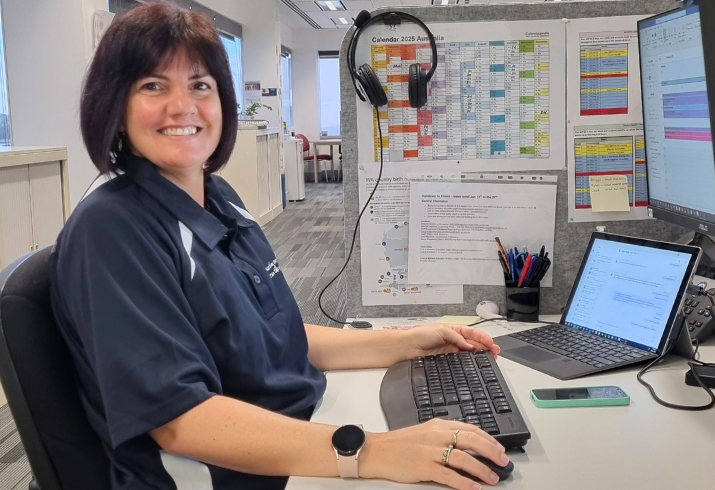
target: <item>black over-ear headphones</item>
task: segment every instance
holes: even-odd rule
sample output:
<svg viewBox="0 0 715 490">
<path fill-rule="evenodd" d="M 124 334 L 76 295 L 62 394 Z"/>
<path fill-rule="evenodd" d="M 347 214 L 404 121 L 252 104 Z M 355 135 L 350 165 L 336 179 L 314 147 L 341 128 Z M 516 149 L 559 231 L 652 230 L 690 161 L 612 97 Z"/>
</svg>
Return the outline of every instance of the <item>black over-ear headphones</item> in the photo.
<svg viewBox="0 0 715 490">
<path fill-rule="evenodd" d="M 388 99 L 384 89 L 379 79 L 369 64 L 364 64 L 359 67 L 355 67 L 355 56 L 359 38 L 366 28 L 382 19 L 386 25 L 399 25 L 403 19 L 410 21 L 422 27 L 429 37 L 432 53 L 432 65 L 429 71 L 425 71 L 419 63 L 412 64 L 409 69 L 409 103 L 412 108 L 420 108 L 427 104 L 428 96 L 427 85 L 432 78 L 437 67 L 438 58 L 436 42 L 433 35 L 427 26 L 420 20 L 412 15 L 400 12 L 387 12 L 372 16 L 368 11 L 362 11 L 354 21 L 355 30 L 348 49 L 348 67 L 357 93 L 362 101 L 369 101 L 375 108 L 387 105 Z"/>
<path fill-rule="evenodd" d="M 386 25 L 394 26 L 400 24 L 403 18 L 421 26 L 428 35 L 432 52 L 432 68 L 427 72 L 417 63 L 411 65 L 409 69 L 409 98 L 410 106 L 414 108 L 424 107 L 428 100 L 428 91 L 427 86 L 437 67 L 438 60 L 436 42 L 433 35 L 424 23 L 412 15 L 399 12 L 382 13 L 372 17 L 368 11 L 361 11 L 354 23 L 355 29 L 348 48 L 348 67 L 353 83 L 358 95 L 362 101 L 368 100 L 374 108 L 375 115 L 378 116 L 378 108 L 388 104 L 388 98 L 379 79 L 369 64 L 364 64 L 358 68 L 355 67 L 355 56 L 357 44 L 361 33 L 370 25 L 383 19 Z M 352 236 L 350 248 L 343 266 L 336 276 L 321 290 L 318 299 L 318 304 L 321 311 L 327 318 L 339 324 L 349 324 L 332 317 L 323 309 L 322 298 L 327 289 L 331 286 L 346 269 L 353 251 L 360 221 L 377 189 L 380 183 L 383 167 L 383 145 L 382 126 L 378 123 L 377 128 L 379 137 L 380 157 L 380 170 L 374 187 L 358 216 Z M 353 321 L 350 325 L 354 328 L 373 328 L 370 323 L 363 321 Z"/>
</svg>

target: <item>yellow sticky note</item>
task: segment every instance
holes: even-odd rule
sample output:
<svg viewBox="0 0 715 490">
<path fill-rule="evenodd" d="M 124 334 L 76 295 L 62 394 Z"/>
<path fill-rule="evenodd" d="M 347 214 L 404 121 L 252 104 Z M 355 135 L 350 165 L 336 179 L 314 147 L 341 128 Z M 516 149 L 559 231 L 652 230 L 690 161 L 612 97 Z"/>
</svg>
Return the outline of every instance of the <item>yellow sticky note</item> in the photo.
<svg viewBox="0 0 715 490">
<path fill-rule="evenodd" d="M 603 176 L 589 176 L 589 182 L 592 211 L 595 212 L 630 211 L 627 176 L 623 175 L 607 175 Z"/>
<path fill-rule="evenodd" d="M 438 323 L 450 324 L 459 325 L 469 325 L 477 322 L 480 318 L 477 316 L 444 316 L 439 319 L 435 322 Z"/>
</svg>

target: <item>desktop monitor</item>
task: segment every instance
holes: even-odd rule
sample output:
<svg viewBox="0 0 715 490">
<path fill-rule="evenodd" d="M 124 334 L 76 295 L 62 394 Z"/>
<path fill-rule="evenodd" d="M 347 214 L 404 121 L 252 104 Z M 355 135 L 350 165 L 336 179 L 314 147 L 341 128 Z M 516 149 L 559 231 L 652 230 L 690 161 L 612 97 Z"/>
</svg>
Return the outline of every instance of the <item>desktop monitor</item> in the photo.
<svg viewBox="0 0 715 490">
<path fill-rule="evenodd" d="M 664 13 L 638 22 L 646 157 L 648 178 L 649 216 L 680 225 L 698 232 L 692 243 L 701 245 L 706 254 L 715 260 L 715 247 L 710 240 L 702 240 L 704 235 L 715 234 L 715 158 L 711 120 L 715 117 L 711 101 L 715 101 L 715 35 L 712 31 L 715 24 L 715 2 L 707 1 L 700 4 Z"/>
</svg>

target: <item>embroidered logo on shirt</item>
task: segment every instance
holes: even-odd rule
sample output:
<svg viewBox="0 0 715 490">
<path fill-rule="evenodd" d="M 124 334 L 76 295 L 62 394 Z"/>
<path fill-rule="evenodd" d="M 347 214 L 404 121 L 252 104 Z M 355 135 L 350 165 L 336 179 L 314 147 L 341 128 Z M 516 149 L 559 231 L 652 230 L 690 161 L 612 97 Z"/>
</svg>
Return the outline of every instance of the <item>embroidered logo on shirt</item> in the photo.
<svg viewBox="0 0 715 490">
<path fill-rule="evenodd" d="M 265 268 L 266 272 L 269 272 L 269 275 L 272 279 L 279 271 L 280 273 L 280 268 L 277 263 L 277 259 L 274 259 L 273 261 L 268 264 Z"/>
</svg>

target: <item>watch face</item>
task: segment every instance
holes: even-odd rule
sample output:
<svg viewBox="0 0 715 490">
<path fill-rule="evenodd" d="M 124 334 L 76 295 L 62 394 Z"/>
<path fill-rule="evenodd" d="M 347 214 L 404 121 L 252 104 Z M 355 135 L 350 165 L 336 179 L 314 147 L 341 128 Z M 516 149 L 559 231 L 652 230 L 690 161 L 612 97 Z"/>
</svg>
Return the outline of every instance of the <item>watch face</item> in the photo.
<svg viewBox="0 0 715 490">
<path fill-rule="evenodd" d="M 333 435 L 332 440 L 332 445 L 341 456 L 351 456 L 356 454 L 361 449 L 365 442 L 365 433 L 361 428 L 352 425 L 341 426 Z"/>
</svg>

